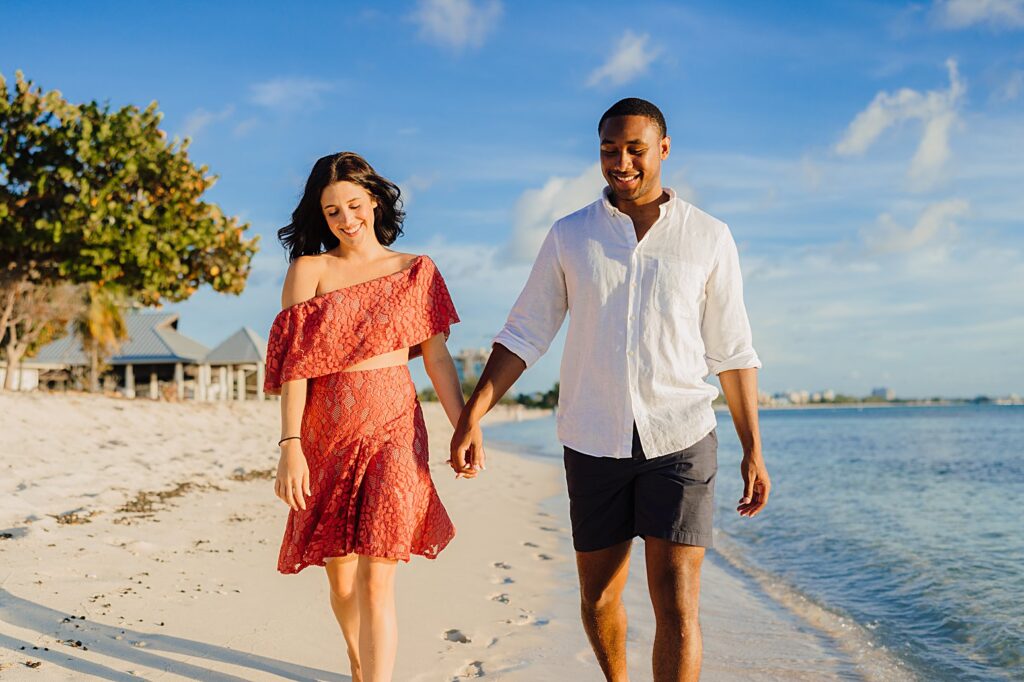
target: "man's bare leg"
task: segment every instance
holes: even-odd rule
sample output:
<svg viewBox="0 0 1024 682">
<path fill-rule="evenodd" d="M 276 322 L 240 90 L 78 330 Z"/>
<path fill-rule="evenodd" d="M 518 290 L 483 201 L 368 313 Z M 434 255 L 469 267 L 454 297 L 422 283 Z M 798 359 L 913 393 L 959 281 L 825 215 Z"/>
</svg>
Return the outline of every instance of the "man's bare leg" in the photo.
<svg viewBox="0 0 1024 682">
<path fill-rule="evenodd" d="M 645 552 L 649 590 L 656 618 L 656 632 L 653 650 L 653 679 L 657 682 L 695 682 L 699 679 L 702 661 L 702 640 L 698 617 L 701 567 L 705 552 L 703 547 L 679 544 L 647 536 Z"/>
<path fill-rule="evenodd" d="M 581 595 L 581 614 L 584 627 L 598 662 L 608 682 L 626 682 L 628 678 L 626 662 L 626 643 L 627 621 L 626 613 L 622 600 L 622 594 L 627 582 L 631 541 L 626 541 L 612 547 L 596 551 L 576 553 Z"/>
</svg>

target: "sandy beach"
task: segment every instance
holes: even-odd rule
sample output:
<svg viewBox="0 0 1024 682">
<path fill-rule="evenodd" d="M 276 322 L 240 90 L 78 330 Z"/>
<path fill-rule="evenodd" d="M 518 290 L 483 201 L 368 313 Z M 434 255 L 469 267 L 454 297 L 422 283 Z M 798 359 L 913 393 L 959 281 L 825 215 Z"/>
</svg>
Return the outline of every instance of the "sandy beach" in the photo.
<svg viewBox="0 0 1024 682">
<path fill-rule="evenodd" d="M 278 403 L 169 404 L 72 395 L 0 395 L 0 677 L 11 680 L 130 679 L 177 680 L 350 680 L 341 637 L 328 607 L 326 579 L 320 569 L 310 568 L 296 576 L 282 576 L 274 570 L 287 507 L 274 497 L 270 477 L 277 459 Z M 456 480 L 444 462 L 450 429 L 438 405 L 426 404 L 434 479 L 457 528 L 457 538 L 435 562 L 416 557 L 398 570 L 400 641 L 395 680 L 601 680 L 579 623 L 564 481 L 559 462 L 488 449 L 488 470 L 475 481 Z M 819 680 L 868 678 L 841 633 L 770 598 L 764 587 L 711 552 L 704 576 L 702 611 L 706 680 Z M 630 617 L 631 674 L 634 680 L 650 679 L 649 653 L 653 632 L 638 541 L 627 600 Z M 514 418 L 513 411 L 498 412 L 492 419 Z"/>
</svg>

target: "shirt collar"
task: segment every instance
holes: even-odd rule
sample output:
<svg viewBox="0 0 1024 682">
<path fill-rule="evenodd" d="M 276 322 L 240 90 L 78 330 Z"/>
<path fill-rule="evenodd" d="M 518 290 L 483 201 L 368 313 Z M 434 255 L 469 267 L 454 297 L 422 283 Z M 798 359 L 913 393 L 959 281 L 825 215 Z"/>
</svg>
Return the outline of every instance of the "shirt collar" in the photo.
<svg viewBox="0 0 1024 682">
<path fill-rule="evenodd" d="M 601 203 L 607 213 L 613 216 L 624 216 L 625 214 L 618 210 L 610 201 L 611 189 L 606 185 L 601 192 Z M 677 193 L 672 188 L 663 186 L 663 190 L 668 194 L 669 200 L 662 204 L 659 208 L 661 217 L 665 217 L 670 209 L 679 199 Z"/>
</svg>

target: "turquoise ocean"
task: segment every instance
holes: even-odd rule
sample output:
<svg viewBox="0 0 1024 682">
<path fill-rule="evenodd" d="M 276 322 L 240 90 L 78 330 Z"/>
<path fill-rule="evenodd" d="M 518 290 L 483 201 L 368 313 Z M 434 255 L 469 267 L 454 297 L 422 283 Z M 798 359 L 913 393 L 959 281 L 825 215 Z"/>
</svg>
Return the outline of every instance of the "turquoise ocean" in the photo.
<svg viewBox="0 0 1024 682">
<path fill-rule="evenodd" d="M 1024 406 L 949 406 L 767 410 L 761 413 L 762 442 L 774 487 L 767 510 L 755 519 L 741 519 L 734 510 L 742 488 L 739 473 L 741 450 L 727 413 L 719 412 L 719 469 L 716 493 L 716 545 L 746 572 L 785 589 L 841 619 L 852 620 L 876 648 L 887 652 L 923 680 L 1024 680 L 1024 443 Z M 540 457 L 562 459 L 552 417 L 497 425 L 486 430 L 485 437 L 495 445 Z"/>
</svg>

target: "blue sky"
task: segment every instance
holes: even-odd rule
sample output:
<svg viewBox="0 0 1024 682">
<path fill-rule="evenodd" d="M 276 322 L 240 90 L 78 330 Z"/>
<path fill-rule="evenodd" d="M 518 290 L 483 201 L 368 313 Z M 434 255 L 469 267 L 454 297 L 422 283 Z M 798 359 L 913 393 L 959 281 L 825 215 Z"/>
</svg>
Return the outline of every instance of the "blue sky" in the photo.
<svg viewBox="0 0 1024 682">
<path fill-rule="evenodd" d="M 594 200 L 598 191 L 596 120 L 608 105 L 625 95 L 649 98 L 665 111 L 674 150 L 664 168 L 665 184 L 729 224 L 741 249 L 747 301 L 766 390 L 831 388 L 860 395 L 881 384 L 904 396 L 1024 393 L 1024 127 L 1024 0 L 949 0 L 940 2 L 680 3 L 551 3 L 486 0 L 300 3 L 39 3 L 8 0 L 0 28 L 0 72 L 10 79 L 17 68 L 46 89 L 59 89 L 72 101 L 108 100 L 115 105 L 159 101 L 168 133 L 191 138 L 190 154 L 221 178 L 208 197 L 248 222 L 263 241 L 248 287 L 240 298 L 203 290 L 180 305 L 182 331 L 211 346 L 245 324 L 265 335 L 278 308 L 285 263 L 275 230 L 286 223 L 314 159 L 343 148 L 360 152 L 407 194 L 406 235 L 395 248 L 432 255 L 446 277 L 464 322 L 453 329 L 451 348 L 488 345 L 522 286 L 539 241 L 554 219 Z M 557 377 L 560 343 L 519 382 L 522 390 L 547 388 Z"/>
</svg>

